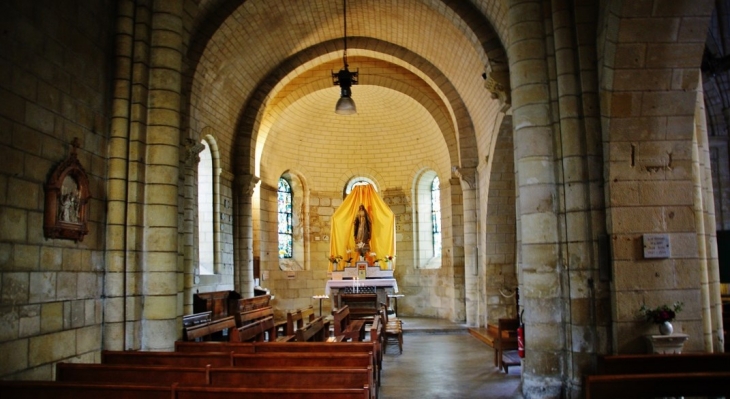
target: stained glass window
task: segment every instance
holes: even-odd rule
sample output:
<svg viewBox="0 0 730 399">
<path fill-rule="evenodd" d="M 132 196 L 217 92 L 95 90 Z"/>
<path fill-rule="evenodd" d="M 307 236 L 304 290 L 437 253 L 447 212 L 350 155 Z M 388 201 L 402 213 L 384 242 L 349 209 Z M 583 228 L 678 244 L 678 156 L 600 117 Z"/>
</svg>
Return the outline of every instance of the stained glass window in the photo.
<svg viewBox="0 0 730 399">
<path fill-rule="evenodd" d="M 435 177 L 432 183 L 431 190 L 431 212 L 432 234 L 434 253 L 434 257 L 441 257 L 441 218 L 440 197 L 439 178 Z"/>
<path fill-rule="evenodd" d="M 293 247 L 292 226 L 292 191 L 290 183 L 285 178 L 280 178 L 278 184 L 278 242 L 279 258 L 292 258 Z"/>
</svg>

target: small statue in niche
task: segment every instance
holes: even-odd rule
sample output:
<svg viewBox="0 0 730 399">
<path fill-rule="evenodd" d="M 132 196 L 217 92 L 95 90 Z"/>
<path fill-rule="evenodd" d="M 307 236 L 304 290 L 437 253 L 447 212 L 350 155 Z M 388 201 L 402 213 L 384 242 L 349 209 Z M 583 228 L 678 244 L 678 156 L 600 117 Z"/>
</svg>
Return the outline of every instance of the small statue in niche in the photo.
<svg viewBox="0 0 730 399">
<path fill-rule="evenodd" d="M 61 221 L 71 223 L 79 223 L 80 199 L 80 193 L 78 189 L 78 185 L 76 183 L 70 176 L 66 176 L 61 188 L 61 197 L 58 203 L 58 220 Z"/>
<path fill-rule="evenodd" d="M 358 252 L 360 255 L 360 260 L 364 259 L 365 254 L 369 253 L 370 247 L 369 243 L 371 236 L 371 221 L 369 216 L 365 207 L 361 204 L 358 209 L 358 212 L 354 221 L 354 237 Z"/>
</svg>

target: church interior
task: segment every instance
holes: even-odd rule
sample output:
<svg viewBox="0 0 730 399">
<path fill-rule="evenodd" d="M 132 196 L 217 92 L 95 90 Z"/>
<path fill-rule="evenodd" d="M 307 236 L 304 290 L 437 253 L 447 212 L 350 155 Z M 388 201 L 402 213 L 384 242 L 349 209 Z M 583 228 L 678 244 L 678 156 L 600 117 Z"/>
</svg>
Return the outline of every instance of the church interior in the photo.
<svg viewBox="0 0 730 399">
<path fill-rule="evenodd" d="M 397 295 L 398 316 L 439 319 L 482 329 L 506 319 L 520 319 L 524 342 L 520 389 L 525 398 L 579 398 L 585 395 L 586 376 L 595 373 L 599 357 L 646 353 L 661 323 L 647 309 L 671 310 L 669 337 L 682 337 L 683 353 L 719 354 L 728 350 L 730 289 L 730 2 L 719 0 L 85 0 L 7 0 L 0 5 L 0 313 L 0 380 L 54 380 L 59 362 L 100 363 L 103 351 L 172 351 L 183 336 L 183 317 L 197 312 L 194 300 L 205 293 L 234 292 L 243 299 L 269 293 L 275 319 L 313 304 L 320 314 L 333 315 L 341 294 L 372 285 L 380 295 Z M 368 218 L 357 217 L 362 204 Z"/>
</svg>

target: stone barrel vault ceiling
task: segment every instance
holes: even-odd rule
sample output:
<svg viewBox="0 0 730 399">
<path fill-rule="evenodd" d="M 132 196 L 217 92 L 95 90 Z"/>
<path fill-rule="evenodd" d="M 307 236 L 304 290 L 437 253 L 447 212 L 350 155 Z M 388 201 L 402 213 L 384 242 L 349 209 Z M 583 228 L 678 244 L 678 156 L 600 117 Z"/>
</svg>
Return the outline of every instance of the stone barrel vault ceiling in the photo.
<svg viewBox="0 0 730 399">
<path fill-rule="evenodd" d="M 187 89 L 190 93 L 190 126 L 193 131 L 213 130 L 220 146 L 231 150 L 222 154 L 223 169 L 258 174 L 257 166 L 270 134 L 289 129 L 315 125 L 321 135 L 336 134 L 327 130 L 337 121 L 332 110 L 340 92 L 331 82 L 330 72 L 342 67 L 343 12 L 341 0 L 236 0 L 200 1 L 196 15 L 191 15 L 189 52 L 191 60 Z M 497 68 L 506 68 L 505 45 L 507 27 L 490 22 L 504 23 L 506 7 L 501 0 L 475 2 L 447 0 L 347 0 L 348 58 L 351 70 L 360 69 L 360 84 L 353 87 L 353 98 L 357 103 L 359 115 L 347 122 L 352 133 L 370 131 L 374 120 L 367 115 L 378 115 L 376 125 L 406 141 L 441 141 L 440 146 L 448 152 L 448 164 L 469 167 L 477 166 L 476 140 L 489 143 L 491 139 L 477 139 L 477 134 L 492 135 L 498 106 L 484 87 L 482 75 L 488 62 Z"/>
</svg>

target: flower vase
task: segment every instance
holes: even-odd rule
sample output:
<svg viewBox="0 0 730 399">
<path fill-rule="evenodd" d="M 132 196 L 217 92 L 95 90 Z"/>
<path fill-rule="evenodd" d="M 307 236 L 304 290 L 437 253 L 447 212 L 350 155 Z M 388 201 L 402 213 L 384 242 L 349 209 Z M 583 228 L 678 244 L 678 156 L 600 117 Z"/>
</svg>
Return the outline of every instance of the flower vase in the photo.
<svg viewBox="0 0 730 399">
<path fill-rule="evenodd" d="M 666 321 L 660 324 L 659 325 L 659 330 L 662 336 L 663 335 L 671 335 L 673 332 L 673 326 L 670 321 Z"/>
</svg>

